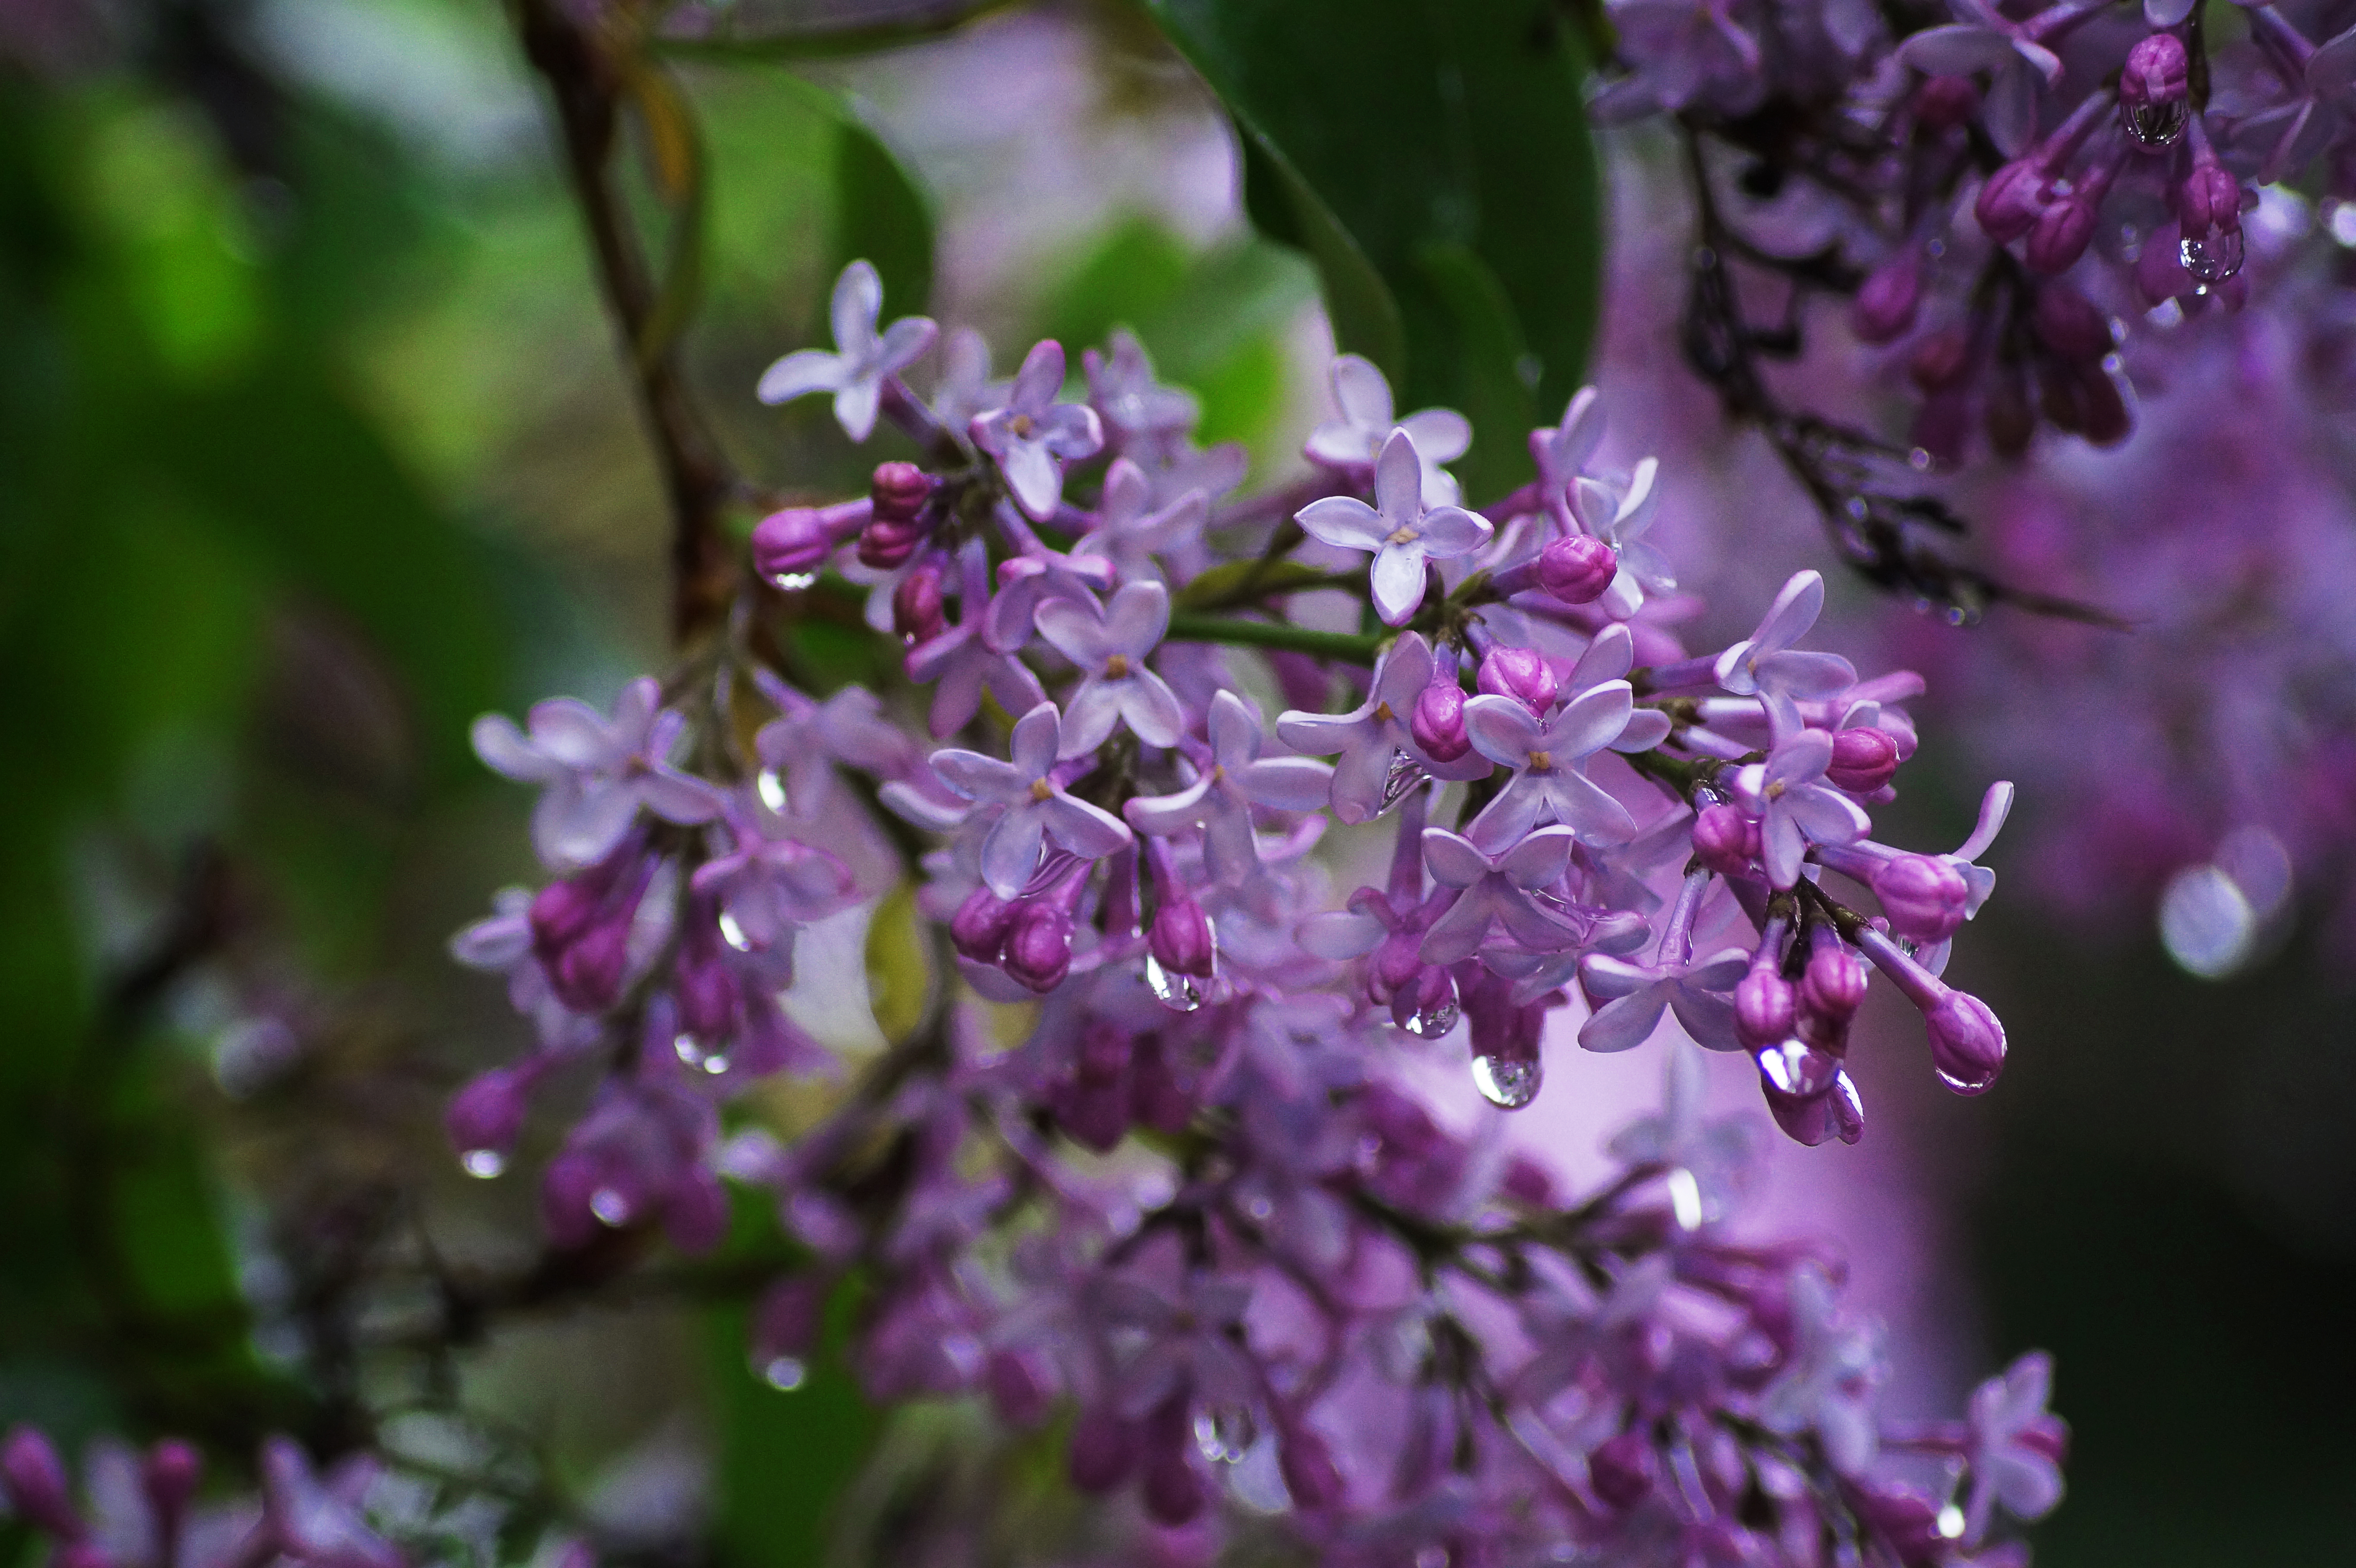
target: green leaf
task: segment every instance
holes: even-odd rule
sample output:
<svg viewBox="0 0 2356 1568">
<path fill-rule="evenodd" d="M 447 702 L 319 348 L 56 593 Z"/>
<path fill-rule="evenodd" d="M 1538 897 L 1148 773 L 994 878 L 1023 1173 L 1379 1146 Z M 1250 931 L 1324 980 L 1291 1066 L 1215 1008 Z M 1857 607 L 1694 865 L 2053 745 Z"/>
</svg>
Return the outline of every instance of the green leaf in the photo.
<svg viewBox="0 0 2356 1568">
<path fill-rule="evenodd" d="M 884 285 L 886 319 L 924 312 L 929 299 L 935 266 L 935 229 L 930 201 L 916 176 L 865 122 L 852 101 L 798 77 L 785 77 L 794 94 L 833 123 L 836 136 L 832 160 L 835 196 L 827 283 L 850 261 L 863 258 L 875 266 Z"/>
<path fill-rule="evenodd" d="M 1143 0 L 1145 6 L 1234 114 L 1242 145 L 1248 211 L 1263 234 L 1305 250 L 1317 264 L 1338 343 L 1383 367 L 1406 410 L 1438 402 L 1465 410 L 1481 433 L 1459 470 L 1476 501 L 1510 488 L 1530 473 L 1522 434 L 1558 409 L 1580 385 L 1594 330 L 1602 240 L 1600 182 L 1583 112 L 1580 45 L 1553 0 Z"/>
</svg>

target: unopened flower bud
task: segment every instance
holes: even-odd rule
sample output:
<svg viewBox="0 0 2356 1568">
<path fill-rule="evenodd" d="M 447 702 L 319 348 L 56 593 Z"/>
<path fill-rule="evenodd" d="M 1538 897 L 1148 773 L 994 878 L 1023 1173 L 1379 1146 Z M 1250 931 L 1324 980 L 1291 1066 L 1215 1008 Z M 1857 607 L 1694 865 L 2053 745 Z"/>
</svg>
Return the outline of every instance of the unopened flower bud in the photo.
<svg viewBox="0 0 2356 1568">
<path fill-rule="evenodd" d="M 1969 897 L 1968 884 L 1958 869 L 1944 859 L 1917 854 L 1901 854 L 1885 863 L 1874 875 L 1872 887 L 1892 930 L 1901 936 L 1925 945 L 1949 938 L 1963 922 Z"/>
<path fill-rule="evenodd" d="M 1584 534 L 1570 534 L 1551 541 L 1537 557 L 1537 578 L 1545 592 L 1560 602 L 1574 605 L 1592 603 L 1610 588 L 1618 571 L 1618 556 L 1604 540 Z"/>
<path fill-rule="evenodd" d="M 1419 693 L 1409 720 L 1409 731 L 1416 741 L 1435 762 L 1449 763 L 1463 757 L 1472 748 L 1462 719 L 1465 695 L 1454 679 L 1445 677 L 1432 681 Z"/>
<path fill-rule="evenodd" d="M 1506 696 L 1520 701 L 1541 719 L 1554 702 L 1558 688 L 1558 678 L 1542 655 L 1533 648 L 1495 646 L 1480 662 L 1476 684 L 1482 693 Z"/>
<path fill-rule="evenodd" d="M 1303 1424 L 1291 1424 L 1282 1431 L 1279 1444 L 1279 1468 L 1296 1509 L 1313 1512 L 1327 1509 L 1343 1500 L 1345 1486 L 1330 1447 L 1320 1435 Z"/>
<path fill-rule="evenodd" d="M 454 1147 L 471 1171 L 497 1174 L 515 1143 L 528 1110 L 527 1084 L 509 1068 L 490 1069 L 471 1081 L 453 1098 L 445 1113 L 445 1128 Z"/>
<path fill-rule="evenodd" d="M 857 554 L 862 563 L 878 571 L 892 571 L 905 562 L 915 552 L 924 537 L 924 531 L 917 523 L 878 517 L 861 532 Z"/>
<path fill-rule="evenodd" d="M 1985 421 L 1990 444 L 1998 454 L 2017 458 L 2026 452 L 2035 435 L 2037 423 L 2027 376 L 2019 363 L 2010 362 L 2000 365 L 1988 388 Z M 2066 421 L 2059 421 L 2065 430 L 2074 427 Z"/>
<path fill-rule="evenodd" d="M 1965 123 L 1980 109 L 1981 92 L 1971 78 L 1960 75 L 1939 75 L 1927 78 L 1916 90 L 1912 105 L 1918 123 L 1935 130 L 1947 130 Z"/>
<path fill-rule="evenodd" d="M 1867 992 L 1869 975 L 1863 960 L 1847 945 L 1827 942 L 1816 948 L 1806 965 L 1800 987 L 1802 997 L 1808 1009 L 1827 1021 L 1844 1023 L 1855 1015 Z"/>
<path fill-rule="evenodd" d="M 2118 91 L 2121 117 L 2134 142 L 2145 151 L 2157 152 L 2171 146 L 2182 137 L 2189 122 L 2190 60 L 2184 43 L 2171 33 L 2157 32 L 2143 37 L 2129 51 L 2120 75 Z"/>
<path fill-rule="evenodd" d="M 1889 783 L 1900 763 L 1896 739 L 1878 728 L 1857 726 L 1840 730 L 1834 734 L 1833 759 L 1825 775 L 1838 788 L 1862 794 L 1879 790 Z"/>
<path fill-rule="evenodd" d="M 1650 1470 L 1651 1445 L 1644 1432 L 1631 1430 L 1621 1433 L 1598 1447 L 1589 1457 L 1590 1473 L 1596 1495 L 1610 1509 L 1623 1511 L 1635 1506 L 1651 1494 L 1653 1488 Z"/>
<path fill-rule="evenodd" d="M 926 565 L 911 571 L 897 586 L 893 594 L 894 628 L 905 644 L 923 643 L 940 634 L 946 628 L 941 573 L 937 566 Z"/>
<path fill-rule="evenodd" d="M 1919 252 L 1910 245 L 1869 273 L 1859 289 L 1851 311 L 1852 330 L 1860 340 L 1872 344 L 1888 343 L 1910 330 L 1915 320 L 1920 299 L 1922 274 Z"/>
<path fill-rule="evenodd" d="M 1008 928 L 1001 963 L 1006 973 L 1027 988 L 1044 994 L 1059 987 L 1070 968 L 1075 927 L 1071 915 L 1053 901 L 1036 899 L 1022 905 Z"/>
<path fill-rule="evenodd" d="M 2102 312 L 2076 290 L 2057 283 L 2040 288 L 2033 314 L 2034 328 L 2040 341 L 2058 357 L 2075 362 L 2096 361 L 2109 353 L 2113 347 L 2111 326 Z"/>
<path fill-rule="evenodd" d="M 1978 1094 L 1991 1087 L 2001 1072 L 2008 1049 L 2001 1024 L 1985 1003 L 1966 993 L 1950 989 L 1925 1013 L 1933 1066 L 1944 1084 L 1960 1094 Z"/>
<path fill-rule="evenodd" d="M 174 1535 L 201 1477 L 203 1464 L 201 1454 L 191 1445 L 177 1438 L 165 1438 L 152 1445 L 142 1466 L 141 1484 L 166 1538 Z"/>
<path fill-rule="evenodd" d="M 2197 240 L 2211 236 L 2240 232 L 2241 188 L 2233 176 L 2216 162 L 2198 163 L 2173 194 L 2173 203 L 2183 234 Z"/>
<path fill-rule="evenodd" d="M 806 1273 L 789 1275 L 768 1285 L 754 1309 L 751 1336 L 753 1360 L 765 1371 L 781 1358 L 795 1363 L 805 1363 L 818 1344 L 827 1300 L 834 1282 L 821 1275 Z M 779 1371 L 789 1375 L 793 1369 L 780 1368 Z"/>
<path fill-rule="evenodd" d="M 758 574 L 772 581 L 809 576 L 817 572 L 833 549 L 865 525 L 872 512 L 866 502 L 825 508 L 789 507 L 768 515 L 754 527 L 750 541 L 753 559 Z"/>
<path fill-rule="evenodd" d="M 905 462 L 889 462 L 879 464 L 873 474 L 871 494 L 875 518 L 905 523 L 916 520 L 932 494 L 934 481 L 915 464 Z"/>
<path fill-rule="evenodd" d="M 1156 912 L 1149 935 L 1149 949 L 1164 971 L 1209 977 L 1215 971 L 1215 940 L 1210 919 L 1194 900 L 1184 899 L 1164 902 Z"/>
<path fill-rule="evenodd" d="M 1194 1441 L 1188 1419 L 1187 1402 L 1183 1394 L 1172 1398 L 1148 1417 L 1141 1491 L 1146 1511 L 1156 1522 L 1170 1527 L 1185 1525 L 1200 1515 L 1207 1500 L 1203 1482 L 1189 1458 Z"/>
<path fill-rule="evenodd" d="M 979 964 L 997 963 L 1017 908 L 985 886 L 977 888 L 961 904 L 950 921 L 950 935 L 954 946 L 960 955 Z"/>
<path fill-rule="evenodd" d="M 734 1030 L 739 999 L 738 987 L 715 944 L 708 942 L 683 944 L 674 976 L 680 1030 L 700 1040 L 712 1043 L 725 1039 Z"/>
<path fill-rule="evenodd" d="M 588 873 L 551 883 L 535 894 L 527 913 L 534 947 L 544 963 L 552 963 L 566 948 L 582 937 L 597 920 L 611 882 L 599 868 Z"/>
<path fill-rule="evenodd" d="M 1723 875 L 1736 875 L 1747 870 L 1757 848 L 1755 826 L 1732 805 L 1719 803 L 1705 806 L 1696 818 L 1692 835 L 1695 857 L 1706 869 Z"/>
<path fill-rule="evenodd" d="M 1971 367 L 1969 337 L 1960 329 L 1951 327 L 1931 335 L 1917 345 L 1908 358 L 1908 376 L 1925 392 L 1954 387 L 1968 376 Z"/>
<path fill-rule="evenodd" d="M 2054 202 L 2040 216 L 2030 232 L 2024 254 L 2027 265 L 2034 272 L 2055 275 L 2073 266 L 2092 242 L 2098 222 L 2097 197 L 2075 194 Z"/>
<path fill-rule="evenodd" d="M 1084 1407 L 1074 1425 L 1069 1446 L 1068 1473 L 1074 1487 L 1084 1493 L 1101 1494 L 1119 1486 L 1136 1467 L 1141 1435 L 1134 1424 L 1122 1418 L 1115 1408 L 1108 1403 Z"/>
<path fill-rule="evenodd" d="M 556 965 L 548 972 L 552 989 L 567 1008 L 578 1013 L 598 1013 L 610 1007 L 618 996 L 627 965 L 631 909 L 626 907 L 595 923 L 564 949 Z"/>
<path fill-rule="evenodd" d="M 54 1446 L 44 1434 L 28 1424 L 20 1424 L 12 1431 L 0 1449 L 0 1481 L 5 1481 L 8 1499 L 17 1515 L 38 1530 L 69 1541 L 80 1538 L 86 1528 L 72 1505 L 69 1479 Z"/>
<path fill-rule="evenodd" d="M 1795 987 L 1771 969 L 1755 969 L 1736 985 L 1734 993 L 1737 1035 L 1742 1045 L 1755 1051 L 1782 1041 L 1794 1033 L 1798 999 Z"/>
<path fill-rule="evenodd" d="M 2032 156 L 2016 160 L 2000 167 L 1983 184 L 1975 205 L 1975 215 L 1984 232 L 1997 244 L 2005 244 L 2028 233 L 2046 208 L 2051 176 L 2040 160 Z"/>
<path fill-rule="evenodd" d="M 1030 1352 L 1001 1349 L 991 1353 L 985 1371 L 985 1382 L 993 1408 L 1005 1425 L 1020 1429 L 1033 1427 L 1043 1422 L 1053 1407 L 1054 1391 L 1037 1356 Z"/>
</svg>

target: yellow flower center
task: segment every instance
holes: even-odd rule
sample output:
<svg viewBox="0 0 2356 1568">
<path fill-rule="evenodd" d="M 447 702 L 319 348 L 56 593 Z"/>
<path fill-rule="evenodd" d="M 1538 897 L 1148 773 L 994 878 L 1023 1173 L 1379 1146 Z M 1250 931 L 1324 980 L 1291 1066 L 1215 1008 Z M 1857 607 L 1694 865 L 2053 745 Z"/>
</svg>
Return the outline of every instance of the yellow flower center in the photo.
<svg viewBox="0 0 2356 1568">
<path fill-rule="evenodd" d="M 1046 779 L 1041 778 L 1033 781 L 1030 787 L 1030 793 L 1033 801 L 1044 801 L 1050 798 L 1054 792 L 1052 786 Z"/>
<path fill-rule="evenodd" d="M 1106 677 L 1115 679 L 1126 677 L 1130 674 L 1130 662 L 1126 656 L 1116 654 L 1108 659 L 1104 671 Z"/>
<path fill-rule="evenodd" d="M 1402 546 L 1415 542 L 1419 537 L 1419 531 L 1411 526 L 1402 526 L 1388 536 L 1384 542 L 1388 545 Z"/>
<path fill-rule="evenodd" d="M 1528 754 L 1531 771 L 1544 772 L 1551 770 L 1551 761 L 1550 752 L 1544 751 L 1533 751 Z"/>
<path fill-rule="evenodd" d="M 1035 425 L 1032 418 L 1026 414 L 1016 413 L 1008 421 L 1008 428 L 1012 434 L 1018 437 L 1026 438 L 1033 434 Z"/>
</svg>

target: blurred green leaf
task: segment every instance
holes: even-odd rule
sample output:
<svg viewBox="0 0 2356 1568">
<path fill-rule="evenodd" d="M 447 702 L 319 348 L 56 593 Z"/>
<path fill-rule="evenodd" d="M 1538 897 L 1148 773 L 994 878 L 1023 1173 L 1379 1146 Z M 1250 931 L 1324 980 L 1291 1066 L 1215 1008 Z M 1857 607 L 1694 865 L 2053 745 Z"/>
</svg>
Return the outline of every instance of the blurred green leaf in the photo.
<svg viewBox="0 0 2356 1568">
<path fill-rule="evenodd" d="M 1340 346 L 1373 358 L 1392 378 L 1402 409 L 1445 403 L 1471 413 L 1483 434 L 1459 469 L 1475 500 L 1509 489 L 1530 472 L 1520 435 L 1575 391 L 1583 372 L 1596 318 L 1602 237 L 1599 176 L 1584 115 L 1580 44 L 1552 0 L 1144 0 L 1146 7 L 1229 108 L 1243 143 L 1248 210 L 1265 234 L 1305 249 L 1317 263 Z"/>
<path fill-rule="evenodd" d="M 874 265 L 884 284 L 887 317 L 923 313 L 929 303 L 935 262 L 935 230 L 930 201 L 916 176 L 863 120 L 852 101 L 802 79 L 781 74 L 792 96 L 831 123 L 833 144 L 830 163 L 834 188 L 826 284 L 850 261 L 863 258 Z"/>
</svg>

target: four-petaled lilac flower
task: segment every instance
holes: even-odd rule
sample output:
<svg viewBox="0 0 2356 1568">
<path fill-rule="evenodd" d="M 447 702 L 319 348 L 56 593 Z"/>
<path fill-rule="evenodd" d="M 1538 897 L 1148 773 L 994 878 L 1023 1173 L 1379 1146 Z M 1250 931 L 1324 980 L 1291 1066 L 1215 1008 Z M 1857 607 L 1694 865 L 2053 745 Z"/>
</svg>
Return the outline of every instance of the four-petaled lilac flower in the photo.
<svg viewBox="0 0 2356 1568">
<path fill-rule="evenodd" d="M 1575 830 L 1583 842 L 1602 845 L 1623 843 L 1635 836 L 1635 823 L 1625 807 L 1584 773 L 1583 759 L 1612 745 L 1628 726 L 1633 711 L 1632 688 L 1625 680 L 1610 680 L 1583 690 L 1542 722 L 1515 699 L 1488 694 L 1474 697 L 1464 707 L 1466 732 L 1480 755 L 1515 770 L 1515 777 L 1471 826 L 1470 837 L 1490 848 L 1514 843 L 1539 824 L 1553 820 Z"/>
<path fill-rule="evenodd" d="M 1366 701 L 1350 713 L 1325 715 L 1290 710 L 1278 717 L 1278 735 L 1296 751 L 1314 754 L 1341 754 L 1333 773 L 1331 804 L 1336 816 L 1346 825 L 1371 821 L 1390 805 L 1395 759 L 1403 754 L 1430 777 L 1459 781 L 1485 774 L 1494 764 L 1475 752 L 1445 763 L 1435 760 L 1414 740 L 1408 725 L 1419 696 L 1430 682 L 1434 660 L 1430 645 L 1417 634 L 1403 635 L 1377 662 Z"/>
<path fill-rule="evenodd" d="M 1590 997 L 1604 1000 L 1581 1027 L 1579 1037 L 1581 1048 L 1596 1052 L 1616 1052 L 1641 1045 L 1651 1036 L 1665 1010 L 1672 1011 L 1693 1042 L 1710 1050 L 1725 1051 L 1739 1050 L 1732 1004 L 1726 995 L 1747 973 L 1751 955 L 1740 948 L 1730 948 L 1682 964 L 1640 965 L 1600 953 L 1588 953 L 1580 963 L 1580 984 Z"/>
<path fill-rule="evenodd" d="M 1111 355 L 1104 357 L 1093 349 L 1084 350 L 1082 363 L 1091 402 L 1121 446 L 1142 445 L 1151 453 L 1186 435 L 1199 421 L 1200 408 L 1193 393 L 1159 383 L 1141 341 L 1126 328 L 1115 328 L 1109 337 Z"/>
<path fill-rule="evenodd" d="M 1314 462 L 1359 475 L 1375 468 L 1394 432 L 1403 431 L 1413 438 L 1423 502 L 1431 507 L 1452 505 L 1461 498 L 1456 481 L 1440 465 L 1462 456 L 1471 445 L 1471 423 L 1457 411 L 1434 407 L 1395 419 L 1392 391 L 1378 368 L 1358 355 L 1337 356 L 1331 368 L 1331 381 L 1340 418 L 1319 425 L 1306 442 L 1303 453 Z"/>
<path fill-rule="evenodd" d="M 1154 746 L 1173 746 L 1185 730 L 1185 712 L 1171 688 L 1144 663 L 1167 630 L 1170 613 L 1168 591 L 1158 581 L 1141 581 L 1124 585 L 1100 611 L 1095 603 L 1056 598 L 1040 605 L 1034 614 L 1039 634 L 1083 672 L 1084 678 L 1066 704 L 1060 756 L 1070 758 L 1094 752 L 1123 720 L 1141 741 Z"/>
<path fill-rule="evenodd" d="M 2050 1512 L 2060 1501 L 2064 1488 L 2059 1464 L 2067 1444 L 2067 1424 L 2047 1411 L 2053 1369 L 2050 1356 L 2033 1351 L 2019 1358 L 2002 1376 L 1987 1381 L 1973 1393 L 1968 1409 L 1971 1484 L 1965 1512 L 1967 1539 L 1976 1541 L 1985 1535 L 1997 1503 L 2018 1519 L 2033 1521 Z"/>
<path fill-rule="evenodd" d="M 782 965 L 790 965 L 793 935 L 798 929 L 848 907 L 857 897 L 854 880 L 845 864 L 832 853 L 790 838 L 768 838 L 748 813 L 731 822 L 733 848 L 698 867 L 691 880 L 692 891 L 718 899 L 723 933 L 738 951 L 768 955 Z"/>
<path fill-rule="evenodd" d="M 1531 891 L 1557 883 L 1563 876 L 1575 838 L 1572 829 L 1555 826 L 1533 833 L 1494 857 L 1471 841 L 1443 829 L 1427 827 L 1422 837 L 1426 862 L 1436 881 L 1462 890 L 1452 906 L 1430 926 L 1419 950 L 1427 964 L 1450 965 L 1473 955 L 1489 937 L 1493 926 L 1500 926 L 1526 948 L 1540 952 L 1565 949 L 1577 940 L 1576 929 L 1533 901 Z"/>
<path fill-rule="evenodd" d="M 763 403 L 779 404 L 816 391 L 831 391 L 837 421 L 853 440 L 862 442 L 873 432 L 886 379 L 921 357 L 932 345 L 937 329 L 933 320 L 919 316 L 900 318 L 880 334 L 876 331 L 883 301 L 882 283 L 873 265 L 861 259 L 845 267 L 833 290 L 830 310 L 836 352 L 807 348 L 788 355 L 771 365 L 758 382 L 757 394 Z"/>
<path fill-rule="evenodd" d="M 362 1503 L 378 1473 L 374 1461 L 367 1459 L 339 1465 L 325 1477 L 318 1477 L 303 1449 L 285 1437 L 267 1439 L 260 1459 L 264 1514 L 260 1527 L 277 1553 L 312 1568 L 406 1568 L 403 1554 L 368 1527 L 361 1515 Z"/>
<path fill-rule="evenodd" d="M 679 713 L 660 708 L 660 683 L 644 677 L 623 688 L 610 720 L 576 699 L 554 699 L 536 704 L 528 715 L 528 735 L 503 714 L 483 715 L 471 730 L 474 747 L 485 763 L 506 777 L 544 786 L 533 817 L 534 845 L 550 866 L 563 869 L 580 869 L 601 860 L 621 841 L 642 805 L 668 821 L 687 826 L 710 821 L 719 814 L 723 798 L 712 786 L 671 766 L 668 759 L 685 728 Z"/>
<path fill-rule="evenodd" d="M 1319 498 L 1296 515 L 1306 532 L 1328 545 L 1373 552 L 1371 581 L 1374 603 L 1386 624 L 1398 625 L 1413 614 L 1424 597 L 1426 560 L 1454 559 L 1485 545 L 1494 531 L 1489 521 L 1453 505 L 1426 507 L 1414 439 L 1403 429 L 1394 432 L 1383 446 L 1375 468 L 1376 507 L 1350 496 Z"/>
<path fill-rule="evenodd" d="M 1243 880 L 1259 865 L 1248 808 L 1253 805 L 1292 811 L 1315 810 L 1327 797 L 1331 769 L 1304 758 L 1259 758 L 1263 733 L 1258 711 L 1231 691 L 1221 690 L 1213 699 L 1209 722 L 1212 759 L 1188 788 L 1166 796 L 1131 798 L 1123 810 L 1135 829 L 1161 838 L 1199 823 L 1205 828 L 1205 860 L 1214 878 L 1227 884 Z"/>
<path fill-rule="evenodd" d="M 1787 890 L 1797 881 L 1807 842 L 1846 846 L 1864 837 L 1872 824 L 1856 802 L 1823 780 L 1833 755 L 1833 737 L 1826 731 L 1804 729 L 1777 743 L 1763 763 L 1749 764 L 1734 773 L 1731 782 L 1737 800 L 1761 821 L 1762 859 L 1772 886 Z"/>
<path fill-rule="evenodd" d="M 1044 702 L 1019 720 L 1010 740 L 1011 763 L 958 748 L 933 752 L 931 766 L 950 787 L 969 798 L 1004 805 L 1003 815 L 989 829 L 980 849 L 980 871 L 987 885 L 1001 898 L 1016 898 L 1037 867 L 1043 838 L 1048 838 L 1074 855 L 1091 859 L 1102 859 L 1133 841 L 1122 821 L 1098 807 L 1066 795 L 1052 776 L 1060 754 L 1061 720 L 1053 702 Z"/>
<path fill-rule="evenodd" d="M 1114 460 L 1108 467 L 1096 514 L 1096 526 L 1073 547 L 1074 557 L 1098 556 L 1111 562 L 1124 581 L 1159 574 L 1154 556 L 1191 544 L 1199 535 L 1208 517 L 1208 500 L 1202 490 L 1188 490 L 1157 510 L 1151 507 L 1151 482 L 1136 463 L 1124 456 Z"/>
<path fill-rule="evenodd" d="M 1750 638 L 1730 646 L 1718 658 L 1713 672 L 1720 688 L 1738 696 L 1758 696 L 1766 709 L 1773 732 L 1780 737 L 1800 727 L 1797 701 L 1827 699 L 1857 684 L 1856 671 L 1847 659 L 1827 653 L 1795 650 L 1793 645 L 1813 627 L 1824 606 L 1825 588 L 1820 573 L 1804 570 L 1786 582 Z"/>
<path fill-rule="evenodd" d="M 1005 405 L 973 416 L 969 428 L 975 444 L 996 462 L 1019 507 L 1034 522 L 1052 518 L 1062 495 L 1062 463 L 1095 454 L 1103 445 L 1099 417 L 1085 404 L 1066 404 L 1055 400 L 1065 379 L 1066 356 L 1060 344 L 1051 339 L 1035 344 L 1019 369 Z"/>
<path fill-rule="evenodd" d="M 1761 1420 L 1772 1430 L 1789 1434 L 1814 1427 L 1835 1470 L 1846 1476 L 1857 1477 L 1872 1462 L 1879 1444 L 1872 1395 L 1885 1373 L 1879 1324 L 1845 1320 L 1830 1279 L 1813 1263 L 1801 1265 L 1790 1282 L 1790 1301 L 1794 1345 L 1787 1368 L 1761 1397 Z"/>
</svg>

